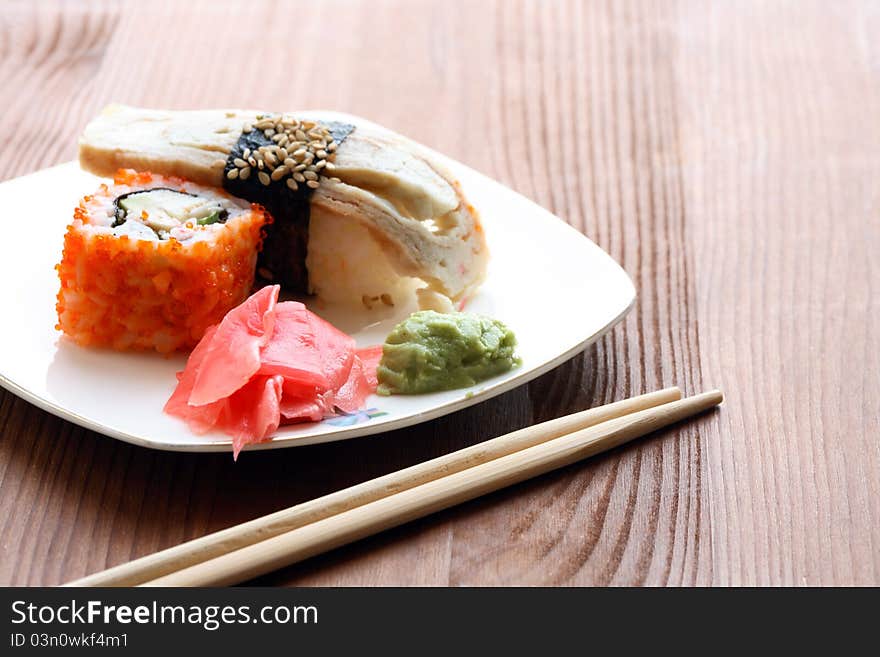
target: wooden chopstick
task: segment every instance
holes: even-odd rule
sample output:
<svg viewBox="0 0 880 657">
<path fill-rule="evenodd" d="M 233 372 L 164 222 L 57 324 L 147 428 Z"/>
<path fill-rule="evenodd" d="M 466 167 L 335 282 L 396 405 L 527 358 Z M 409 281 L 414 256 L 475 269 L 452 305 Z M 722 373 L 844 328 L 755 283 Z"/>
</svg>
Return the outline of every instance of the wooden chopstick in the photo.
<svg viewBox="0 0 880 657">
<path fill-rule="evenodd" d="M 71 582 L 66 586 L 131 586 L 152 580 L 287 532 L 395 494 L 581 429 L 682 398 L 681 392 L 676 386 L 576 413 L 525 428 L 321 497 L 108 569 Z"/>
<path fill-rule="evenodd" d="M 144 586 L 222 586 L 242 582 L 370 535 L 570 464 L 609 449 L 716 406 L 723 400 L 720 391 L 712 391 L 607 421 L 474 466 L 334 515 L 237 550 L 146 582 Z"/>
</svg>

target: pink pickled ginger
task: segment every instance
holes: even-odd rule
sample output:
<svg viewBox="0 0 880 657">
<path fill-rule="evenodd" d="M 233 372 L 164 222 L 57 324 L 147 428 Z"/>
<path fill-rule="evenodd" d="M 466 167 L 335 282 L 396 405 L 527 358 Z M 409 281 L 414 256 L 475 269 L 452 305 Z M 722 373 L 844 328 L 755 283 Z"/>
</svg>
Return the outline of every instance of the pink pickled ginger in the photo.
<svg viewBox="0 0 880 657">
<path fill-rule="evenodd" d="M 268 342 L 273 330 L 279 286 L 263 287 L 241 304 L 227 313 L 216 329 L 205 351 L 202 362 L 195 375 L 194 383 L 188 400 L 190 404 L 200 406 L 226 398 L 246 384 L 259 369 L 261 361 L 261 350 Z"/>
<path fill-rule="evenodd" d="M 367 396 L 376 390 L 376 369 L 381 358 L 381 346 L 356 350 L 354 339 L 312 313 L 299 302 L 278 302 L 278 285 L 264 287 L 226 315 L 221 323 L 208 329 L 189 357 L 185 369 L 178 374 L 178 384 L 165 406 L 165 412 L 184 420 L 193 432 L 204 433 L 215 428 L 232 436 L 235 459 L 245 445 L 268 440 L 281 423 L 317 421 L 340 412 L 352 413 L 362 408 Z"/>
</svg>

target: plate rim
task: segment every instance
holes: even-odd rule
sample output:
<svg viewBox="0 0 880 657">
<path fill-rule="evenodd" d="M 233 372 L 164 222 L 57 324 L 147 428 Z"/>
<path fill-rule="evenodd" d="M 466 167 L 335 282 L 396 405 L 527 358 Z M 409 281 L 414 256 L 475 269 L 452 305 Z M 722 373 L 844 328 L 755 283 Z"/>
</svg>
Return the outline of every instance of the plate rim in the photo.
<svg viewBox="0 0 880 657">
<path fill-rule="evenodd" d="M 559 356 L 536 367 L 519 377 L 507 380 L 480 390 L 472 395 L 452 400 L 436 406 L 425 412 L 374 424 L 366 423 L 335 434 L 322 434 L 317 436 L 293 437 L 277 441 L 273 438 L 265 442 L 249 444 L 242 451 L 252 452 L 328 443 L 370 436 L 377 436 L 385 432 L 404 428 L 432 420 L 483 402 L 528 383 L 572 358 L 610 331 L 625 317 L 635 304 L 636 296 L 634 293 L 623 311 L 599 331 Z M 202 444 L 189 444 L 162 442 L 136 436 L 89 419 L 30 392 L 0 373 L 0 386 L 41 409 L 62 419 L 105 436 L 138 446 L 161 451 L 185 453 L 219 453 L 232 451 L 232 440 L 226 440 L 206 442 Z"/>
</svg>

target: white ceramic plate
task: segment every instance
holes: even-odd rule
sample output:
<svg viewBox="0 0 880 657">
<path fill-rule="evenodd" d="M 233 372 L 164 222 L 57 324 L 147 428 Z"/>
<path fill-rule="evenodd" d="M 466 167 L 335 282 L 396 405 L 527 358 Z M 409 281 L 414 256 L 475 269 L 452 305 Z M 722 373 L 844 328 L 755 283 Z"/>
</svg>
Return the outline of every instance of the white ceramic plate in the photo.
<svg viewBox="0 0 880 657">
<path fill-rule="evenodd" d="M 0 244 L 0 300 L 3 320 L 0 329 L 0 385 L 55 415 L 123 441 L 157 449 L 187 451 L 231 451 L 231 441 L 223 434 L 194 435 L 179 421 L 162 413 L 162 407 L 176 384 L 175 374 L 186 362 L 183 356 L 167 358 L 154 354 L 121 353 L 78 347 L 56 331 L 55 296 L 59 285 L 53 265 L 59 262 L 65 228 L 80 197 L 93 191 L 101 180 L 68 163 L 0 184 L 0 205 L 3 209 Z M 633 284 L 622 268 L 590 240 L 547 211 L 509 189 L 459 163 L 443 158 L 459 179 L 467 196 L 481 213 L 491 254 L 488 279 L 466 309 L 501 319 L 516 332 L 523 366 L 469 389 L 414 396 L 370 397 L 367 412 L 318 423 L 282 427 L 271 441 L 247 449 L 279 448 L 333 441 L 385 431 L 423 422 L 477 403 L 521 385 L 574 356 L 618 322 L 632 306 L 635 296 Z M 313 310 L 353 335 L 361 347 L 379 343 L 407 309 L 396 309 L 396 315 L 351 317 L 331 308 L 314 306 Z"/>
</svg>

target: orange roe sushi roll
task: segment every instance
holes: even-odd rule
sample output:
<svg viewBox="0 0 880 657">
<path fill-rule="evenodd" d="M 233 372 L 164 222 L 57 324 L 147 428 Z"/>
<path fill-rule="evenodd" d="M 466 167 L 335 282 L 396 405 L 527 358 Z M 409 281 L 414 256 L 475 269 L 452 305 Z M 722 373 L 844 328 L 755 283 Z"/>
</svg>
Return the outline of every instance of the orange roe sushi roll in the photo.
<svg viewBox="0 0 880 657">
<path fill-rule="evenodd" d="M 182 179 L 120 169 L 112 186 L 102 185 L 97 192 L 82 199 L 66 232 L 62 260 L 56 267 L 61 283 L 56 306 L 59 320 L 57 328 L 82 345 L 102 346 L 120 350 L 152 350 L 166 353 L 195 347 L 207 328 L 219 322 L 227 312 L 246 299 L 253 285 L 263 226 L 270 220 L 262 208 L 233 197 L 221 190 L 194 184 Z"/>
</svg>

